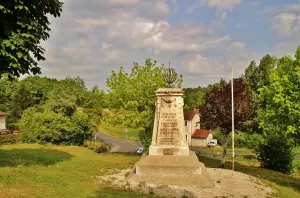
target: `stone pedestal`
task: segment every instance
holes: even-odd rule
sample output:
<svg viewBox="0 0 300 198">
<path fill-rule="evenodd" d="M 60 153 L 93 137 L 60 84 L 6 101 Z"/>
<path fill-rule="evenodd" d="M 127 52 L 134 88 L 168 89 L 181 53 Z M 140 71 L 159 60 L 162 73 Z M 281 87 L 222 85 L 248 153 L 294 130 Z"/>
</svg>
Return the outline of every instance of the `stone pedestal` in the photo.
<svg viewBox="0 0 300 198">
<path fill-rule="evenodd" d="M 197 157 L 194 152 L 190 151 L 187 142 L 187 135 L 184 126 L 183 104 L 184 106 L 183 95 L 184 92 L 180 89 L 174 88 L 161 88 L 156 91 L 156 110 L 155 117 L 152 140 L 149 150 L 149 155 L 143 155 L 134 167 L 131 173 L 127 178 L 129 182 L 139 182 L 143 181 L 147 183 L 183 185 L 195 185 L 205 187 L 212 187 L 213 185 L 203 163 L 199 162 Z"/>
</svg>

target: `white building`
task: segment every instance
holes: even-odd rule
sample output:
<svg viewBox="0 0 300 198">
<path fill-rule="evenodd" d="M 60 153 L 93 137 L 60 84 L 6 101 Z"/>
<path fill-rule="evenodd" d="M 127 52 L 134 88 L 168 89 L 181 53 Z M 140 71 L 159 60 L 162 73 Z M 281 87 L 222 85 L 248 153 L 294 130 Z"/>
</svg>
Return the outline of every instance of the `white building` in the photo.
<svg viewBox="0 0 300 198">
<path fill-rule="evenodd" d="M 206 147 L 209 141 L 213 138 L 211 130 L 208 130 L 200 129 L 200 114 L 199 109 L 194 108 L 196 109 L 192 110 L 184 110 L 185 129 L 186 131 L 186 139 L 188 143 L 189 146 L 202 147 Z"/>
<path fill-rule="evenodd" d="M 2 129 L 6 129 L 6 116 L 7 114 L 3 112 L 0 111 L 0 131 Z"/>
</svg>

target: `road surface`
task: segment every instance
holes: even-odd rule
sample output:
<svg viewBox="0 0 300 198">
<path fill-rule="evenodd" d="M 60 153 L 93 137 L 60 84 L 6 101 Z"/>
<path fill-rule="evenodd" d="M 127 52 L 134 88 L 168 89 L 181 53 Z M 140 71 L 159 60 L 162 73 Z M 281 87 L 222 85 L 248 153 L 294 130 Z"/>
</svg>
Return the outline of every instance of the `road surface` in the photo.
<svg viewBox="0 0 300 198">
<path fill-rule="evenodd" d="M 117 138 L 101 132 L 94 132 L 95 135 L 97 140 L 99 140 L 109 144 L 112 144 L 113 148 L 112 148 L 111 152 L 133 152 L 136 147 L 141 146 L 143 145 L 139 144 L 141 143 L 128 141 L 121 139 Z"/>
</svg>

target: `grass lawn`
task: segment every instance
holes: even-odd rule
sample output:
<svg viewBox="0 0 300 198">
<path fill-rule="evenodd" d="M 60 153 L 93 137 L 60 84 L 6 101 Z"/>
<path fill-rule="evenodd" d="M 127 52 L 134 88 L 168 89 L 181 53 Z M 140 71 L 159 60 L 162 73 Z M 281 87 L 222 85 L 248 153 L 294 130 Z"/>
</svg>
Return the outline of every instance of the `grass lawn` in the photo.
<svg viewBox="0 0 300 198">
<path fill-rule="evenodd" d="M 108 171 L 115 168 L 126 168 L 133 165 L 139 158 L 139 156 L 128 154 L 97 154 L 92 151 L 82 147 L 70 146 L 43 146 L 35 144 L 17 144 L 13 145 L 0 146 L 0 197 L 19 197 L 30 198 L 35 197 L 48 198 L 59 197 L 84 197 L 93 198 L 102 197 L 115 198 L 122 197 L 126 198 L 151 197 L 155 197 L 155 195 L 146 195 L 109 188 L 106 186 L 100 186 L 96 182 L 96 176 L 104 175 Z M 300 197 L 300 176 L 292 176 L 269 170 L 257 167 L 257 162 L 242 157 L 238 157 L 235 165 L 236 171 L 256 176 L 279 192 L 279 197 L 286 198 L 291 197 Z M 214 159 L 203 156 L 199 156 L 199 160 L 205 163 L 205 167 L 218 167 L 220 163 L 220 159 Z M 231 169 L 230 157 L 226 164 L 226 169 Z"/>
<path fill-rule="evenodd" d="M 246 159 L 241 157 L 237 157 L 235 165 L 235 169 L 236 171 L 255 176 L 255 177 L 259 178 L 278 192 L 278 197 L 283 198 L 296 198 L 300 197 L 300 170 L 298 170 L 298 174 L 294 174 L 293 176 L 270 170 L 258 167 L 259 163 L 255 160 Z M 204 163 L 206 167 L 217 168 L 220 164 L 220 158 L 211 158 L 204 156 L 198 156 L 200 161 Z M 228 169 L 232 169 L 232 162 L 229 156 L 226 161 L 225 168 Z"/>
<path fill-rule="evenodd" d="M 124 129 L 125 131 L 125 127 L 121 126 L 112 126 L 102 121 L 102 123 L 97 127 L 98 131 L 109 134 L 110 135 L 118 138 L 123 139 L 131 141 L 138 141 L 138 132 L 133 129 L 129 128 L 128 127 L 127 139 L 126 139 L 126 135 Z"/>
<path fill-rule="evenodd" d="M 124 154 L 97 154 L 92 151 L 82 147 L 70 146 L 43 146 L 35 144 L 17 144 L 15 145 L 6 145 L 0 147 L 0 197 L 19 197 L 30 198 L 34 197 L 49 198 L 57 197 L 61 198 L 70 197 L 87 197 L 91 198 L 102 197 L 109 197 L 113 198 L 118 197 L 132 198 L 143 197 L 155 197 L 153 196 L 147 196 L 135 193 L 112 189 L 105 186 L 98 186 L 95 181 L 96 177 L 105 174 L 109 169 L 127 167 L 132 165 L 138 160 L 139 156 Z"/>
</svg>

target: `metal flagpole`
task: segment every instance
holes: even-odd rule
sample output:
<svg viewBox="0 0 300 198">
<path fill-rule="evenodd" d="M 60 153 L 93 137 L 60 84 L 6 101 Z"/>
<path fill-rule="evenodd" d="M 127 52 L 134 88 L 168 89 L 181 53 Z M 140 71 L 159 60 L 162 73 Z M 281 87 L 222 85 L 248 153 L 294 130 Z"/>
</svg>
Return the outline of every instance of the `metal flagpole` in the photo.
<svg viewBox="0 0 300 198">
<path fill-rule="evenodd" d="M 234 163 L 235 159 L 234 146 L 234 99 L 233 84 L 233 69 L 232 65 L 230 65 L 231 67 L 231 90 L 232 106 L 232 169 L 234 172 Z"/>
</svg>

